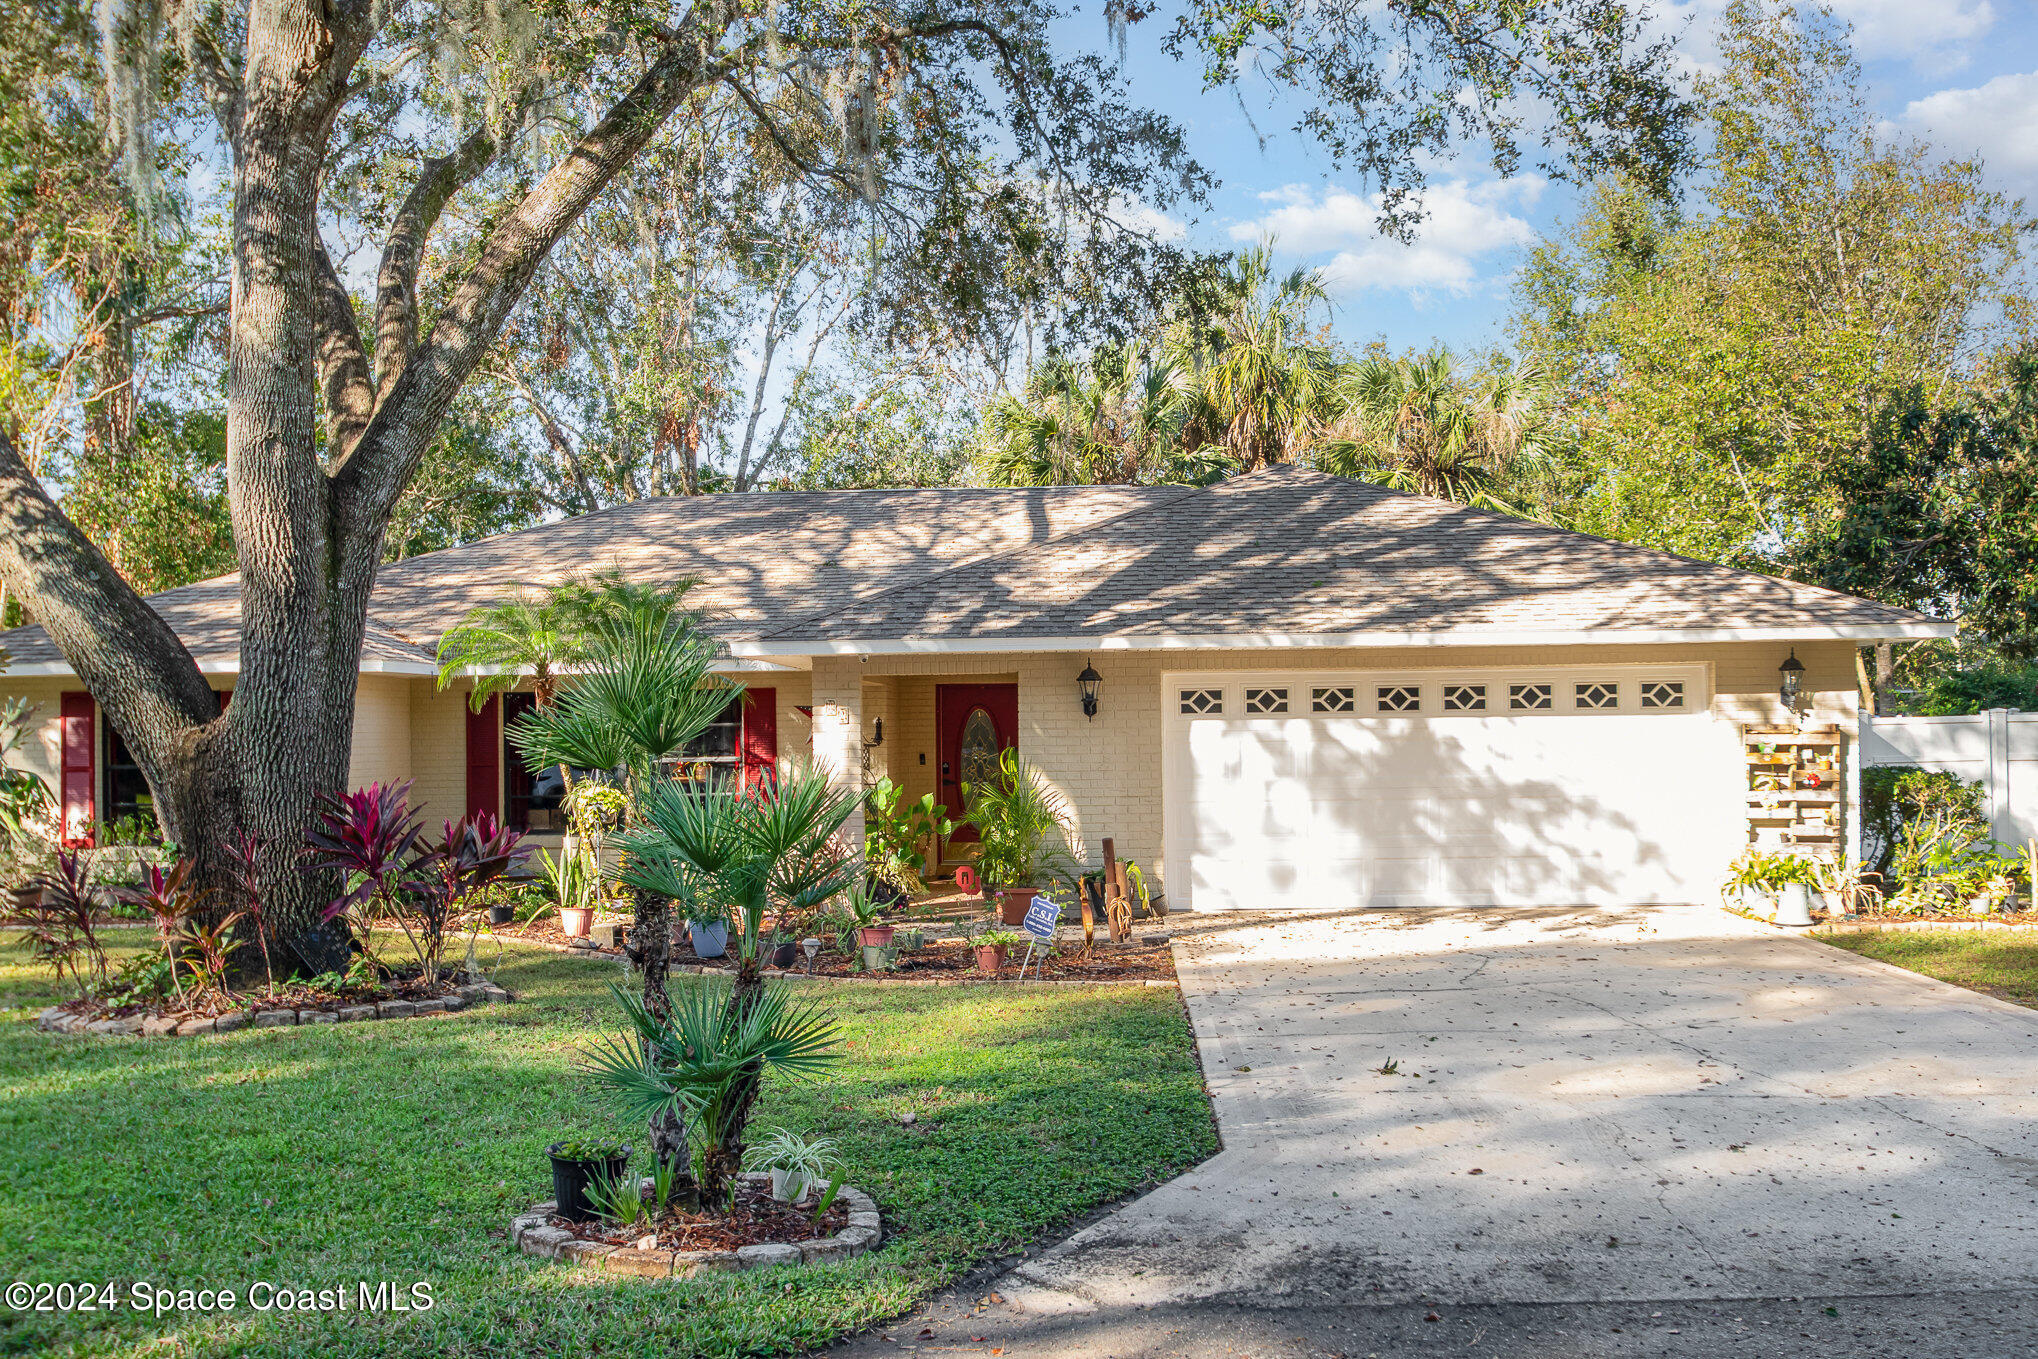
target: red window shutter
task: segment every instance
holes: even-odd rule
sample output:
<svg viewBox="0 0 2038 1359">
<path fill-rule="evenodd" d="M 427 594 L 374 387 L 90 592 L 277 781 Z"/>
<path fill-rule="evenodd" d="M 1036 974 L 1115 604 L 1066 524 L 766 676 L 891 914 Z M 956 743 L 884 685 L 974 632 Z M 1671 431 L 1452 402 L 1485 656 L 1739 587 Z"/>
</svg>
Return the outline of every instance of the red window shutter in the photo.
<svg viewBox="0 0 2038 1359">
<path fill-rule="evenodd" d="M 61 799 L 62 807 L 61 844 L 67 848 L 88 847 L 94 842 L 96 781 L 96 703 L 88 691 L 66 691 L 61 695 L 60 712 L 61 738 Z"/>
<path fill-rule="evenodd" d="M 500 695 L 491 696 L 479 714 L 468 708 L 466 719 L 466 810 L 470 814 L 484 811 L 500 818 L 501 708 Z"/>
<path fill-rule="evenodd" d="M 775 688 L 749 688 L 746 694 L 742 728 L 743 791 L 748 792 L 775 786 L 777 757 L 777 700 Z"/>
</svg>

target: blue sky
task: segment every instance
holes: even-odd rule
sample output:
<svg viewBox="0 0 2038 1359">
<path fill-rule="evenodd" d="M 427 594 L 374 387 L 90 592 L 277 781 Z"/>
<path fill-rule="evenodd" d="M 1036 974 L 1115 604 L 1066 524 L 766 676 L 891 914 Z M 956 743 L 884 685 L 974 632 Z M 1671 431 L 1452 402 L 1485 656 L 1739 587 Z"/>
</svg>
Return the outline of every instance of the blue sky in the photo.
<svg viewBox="0 0 2038 1359">
<path fill-rule="evenodd" d="M 1502 342 L 1510 277 L 1530 242 L 1561 223 L 1573 205 L 1572 188 L 1530 176 L 1504 183 L 1474 156 L 1433 173 L 1429 223 L 1407 247 L 1378 237 L 1368 185 L 1332 171 L 1328 157 L 1288 128 L 1293 118 L 1264 112 L 1266 96 L 1246 93 L 1251 119 L 1230 91 L 1199 94 L 1197 72 L 1174 64 L 1160 50 L 1158 23 L 1132 28 L 1128 65 L 1136 96 L 1187 124 L 1195 153 L 1222 182 L 1207 211 L 1178 225 L 1194 244 L 1220 249 L 1275 233 L 1283 262 L 1320 266 L 1328 272 L 1337 306 L 1331 320 L 1341 337 L 1357 345 L 1381 336 L 1396 350 L 1442 341 L 1465 352 Z M 1995 187 L 2038 203 L 2038 8 L 2024 0 L 1833 0 L 1834 13 L 1851 24 L 1868 85 L 1863 97 L 1889 127 L 1926 138 L 1951 153 L 1983 155 Z M 1725 0 L 1689 0 L 1658 7 L 1663 21 L 1676 26 L 1678 57 L 1692 71 L 1713 63 L 1712 25 Z M 1073 22 L 1094 25 L 1085 41 L 1104 45 L 1103 20 L 1088 6 Z"/>
</svg>

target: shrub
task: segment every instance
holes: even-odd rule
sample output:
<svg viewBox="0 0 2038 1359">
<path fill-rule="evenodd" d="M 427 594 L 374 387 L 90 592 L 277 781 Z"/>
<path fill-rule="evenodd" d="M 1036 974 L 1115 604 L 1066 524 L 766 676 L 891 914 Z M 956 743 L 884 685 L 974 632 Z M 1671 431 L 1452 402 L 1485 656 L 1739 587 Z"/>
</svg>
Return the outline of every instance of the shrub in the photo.
<svg viewBox="0 0 2038 1359">
<path fill-rule="evenodd" d="M 1947 831 L 1965 831 L 1976 837 L 1987 834 L 1983 789 L 1978 781 L 1967 781 L 1950 772 L 1916 768 L 1883 766 L 1864 769 L 1861 774 L 1864 849 L 1870 870 L 1888 880 L 1893 875 L 1899 850 L 1907 838 L 1906 827 L 1919 822 L 1943 822 Z"/>
</svg>

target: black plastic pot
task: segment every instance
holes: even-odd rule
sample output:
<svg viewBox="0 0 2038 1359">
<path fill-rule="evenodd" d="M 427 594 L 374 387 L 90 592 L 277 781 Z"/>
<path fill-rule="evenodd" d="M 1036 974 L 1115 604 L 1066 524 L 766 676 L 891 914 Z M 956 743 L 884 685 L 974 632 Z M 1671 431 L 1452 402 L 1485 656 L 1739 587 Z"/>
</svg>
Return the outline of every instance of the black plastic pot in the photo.
<svg viewBox="0 0 2038 1359">
<path fill-rule="evenodd" d="M 513 922 L 515 911 L 515 906 L 507 904 L 491 905 L 488 909 L 490 923 L 494 925 L 506 925 Z"/>
<path fill-rule="evenodd" d="M 627 1170 L 631 1150 L 626 1145 L 618 1155 L 605 1160 L 587 1161 L 565 1159 L 555 1153 L 559 1143 L 547 1148 L 552 1166 L 554 1197 L 559 1215 L 573 1222 L 591 1222 L 598 1216 L 587 1196 L 587 1190 L 598 1176 L 614 1181 L 621 1178 Z"/>
<path fill-rule="evenodd" d="M 775 946 L 770 952 L 770 964 L 776 968 L 785 969 L 792 967 L 799 951 L 797 943 L 789 941 Z"/>
</svg>

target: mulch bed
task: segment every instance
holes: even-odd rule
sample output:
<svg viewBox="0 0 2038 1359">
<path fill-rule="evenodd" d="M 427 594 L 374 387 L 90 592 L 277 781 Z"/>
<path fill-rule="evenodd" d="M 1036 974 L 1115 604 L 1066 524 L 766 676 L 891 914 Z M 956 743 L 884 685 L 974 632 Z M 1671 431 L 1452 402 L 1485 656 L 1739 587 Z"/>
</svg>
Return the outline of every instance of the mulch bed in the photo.
<svg viewBox="0 0 2038 1359">
<path fill-rule="evenodd" d="M 727 1215 L 669 1210 L 651 1224 L 640 1222 L 627 1227 L 604 1223 L 576 1223 L 553 1214 L 547 1221 L 570 1232 L 577 1238 L 628 1247 L 655 1231 L 658 1249 L 731 1251 L 754 1244 L 792 1244 L 840 1232 L 849 1225 L 849 1207 L 838 1201 L 815 1221 L 810 1210 L 772 1199 L 767 1186 L 739 1183 L 734 1210 Z"/>
<path fill-rule="evenodd" d="M 1176 977 L 1171 949 L 1165 944 L 1146 944 L 1135 941 L 1116 945 L 1100 941 L 1087 959 L 1078 944 L 1062 941 L 1044 964 L 1043 979 L 1066 981 L 1174 981 Z M 953 980 L 991 980 L 977 968 L 973 949 L 958 940 L 931 940 L 917 950 L 901 952 L 895 969 L 873 973 L 851 970 L 849 959 L 836 952 L 823 952 L 815 960 L 811 976 L 878 981 Z M 1023 946 L 1008 953 L 1006 964 L 996 976 L 1015 979 L 1025 952 Z M 734 972 L 734 963 L 726 960 L 701 960 L 704 970 Z M 809 975 L 803 957 L 783 975 L 794 977 Z M 695 961 L 690 951 L 675 950 L 675 961 Z"/>
<path fill-rule="evenodd" d="M 394 1001 L 418 1002 L 456 996 L 465 980 L 454 974 L 429 983 L 418 977 L 396 978 L 375 986 L 351 986 L 339 993 L 292 982 L 279 986 L 272 997 L 268 992 L 236 994 L 212 992 L 196 998 L 165 997 L 152 1002 L 109 1005 L 97 998 L 73 998 L 52 1008 L 64 1013 L 111 1020 L 172 1016 L 182 1019 L 204 1018 L 251 1010 L 307 1010 L 335 1012 L 345 1008 Z"/>
<path fill-rule="evenodd" d="M 500 939 L 540 944 L 555 948 L 571 947 L 612 957 L 621 957 L 621 950 L 601 947 L 588 938 L 571 938 L 564 933 L 558 915 L 554 913 L 535 920 L 504 925 L 482 925 L 477 928 L 491 933 Z M 630 925 L 629 917 L 625 916 L 597 917 L 597 927 L 612 924 Z"/>
</svg>

